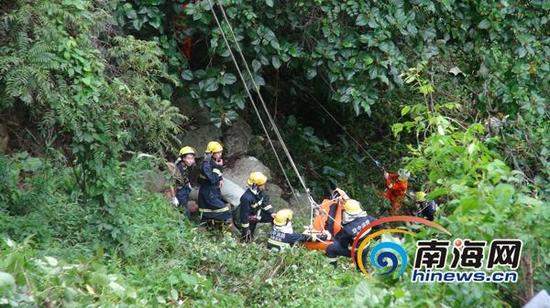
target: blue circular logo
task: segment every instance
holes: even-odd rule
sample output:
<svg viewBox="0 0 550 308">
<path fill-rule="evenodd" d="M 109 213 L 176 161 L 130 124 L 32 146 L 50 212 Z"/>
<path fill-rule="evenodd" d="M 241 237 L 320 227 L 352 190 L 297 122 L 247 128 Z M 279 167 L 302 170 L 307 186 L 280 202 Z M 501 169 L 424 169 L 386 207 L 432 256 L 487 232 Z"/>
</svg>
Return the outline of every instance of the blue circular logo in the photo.
<svg viewBox="0 0 550 308">
<path fill-rule="evenodd" d="M 405 271 L 407 266 L 408 260 L 408 256 L 404 248 L 400 244 L 393 242 L 380 242 L 372 248 L 370 255 L 370 264 L 377 269 L 381 269 L 391 267 L 386 271 L 380 274 L 387 275 L 393 273 L 398 267 L 400 264 L 399 275 L 400 277 Z"/>
</svg>

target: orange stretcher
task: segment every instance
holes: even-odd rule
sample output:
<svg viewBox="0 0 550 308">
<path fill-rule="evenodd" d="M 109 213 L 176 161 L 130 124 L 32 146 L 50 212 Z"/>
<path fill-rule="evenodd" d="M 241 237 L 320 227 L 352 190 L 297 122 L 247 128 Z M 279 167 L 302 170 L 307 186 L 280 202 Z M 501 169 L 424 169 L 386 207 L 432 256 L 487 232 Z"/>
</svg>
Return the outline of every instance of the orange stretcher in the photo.
<svg viewBox="0 0 550 308">
<path fill-rule="evenodd" d="M 343 200 L 340 198 L 335 199 L 324 199 L 320 205 L 317 215 L 314 217 L 313 224 L 303 233 L 308 234 L 314 234 L 318 235 L 329 232 L 331 240 L 341 229 L 342 225 Z M 326 251 L 326 248 L 334 241 L 330 240 L 324 241 L 314 241 L 316 242 L 309 241 L 304 243 L 304 247 L 309 250 L 315 250 Z"/>
</svg>

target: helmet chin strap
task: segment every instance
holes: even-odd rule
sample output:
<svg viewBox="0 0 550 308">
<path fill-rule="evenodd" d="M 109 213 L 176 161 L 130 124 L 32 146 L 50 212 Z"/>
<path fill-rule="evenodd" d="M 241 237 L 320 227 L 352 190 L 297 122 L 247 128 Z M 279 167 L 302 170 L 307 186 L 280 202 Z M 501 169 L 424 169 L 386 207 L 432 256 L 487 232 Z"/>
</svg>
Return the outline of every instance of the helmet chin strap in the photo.
<svg viewBox="0 0 550 308">
<path fill-rule="evenodd" d="M 249 187 L 251 191 L 254 195 L 257 195 L 259 192 L 258 188 L 256 184 L 251 184 L 253 185 L 249 185 Z"/>
</svg>

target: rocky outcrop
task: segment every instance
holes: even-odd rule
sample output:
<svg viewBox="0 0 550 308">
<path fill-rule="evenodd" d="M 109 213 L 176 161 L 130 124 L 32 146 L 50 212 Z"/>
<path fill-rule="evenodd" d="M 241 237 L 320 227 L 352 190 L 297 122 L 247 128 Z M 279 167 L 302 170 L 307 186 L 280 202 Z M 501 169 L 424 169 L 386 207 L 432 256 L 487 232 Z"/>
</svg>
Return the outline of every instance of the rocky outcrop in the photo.
<svg viewBox="0 0 550 308">
<path fill-rule="evenodd" d="M 222 130 L 210 124 L 208 125 L 201 126 L 193 130 L 189 130 L 182 134 L 177 137 L 180 142 L 180 146 L 191 146 L 195 148 L 197 152 L 197 157 L 202 157 L 207 143 L 212 140 L 220 140 L 222 136 Z"/>
<path fill-rule="evenodd" d="M 196 149 L 198 157 L 202 157 L 207 143 L 212 140 L 222 140 L 222 130 L 210 123 L 210 113 L 207 109 L 196 106 L 188 102 L 180 100 L 175 103 L 180 108 L 180 112 L 189 119 L 189 125 L 187 126 L 185 131 L 177 136 L 179 143 L 178 147 L 191 146 Z"/>
<path fill-rule="evenodd" d="M 224 200 L 234 206 L 238 206 L 240 202 L 240 198 L 245 191 L 242 186 L 238 185 L 229 178 L 225 177 L 224 180 L 224 184 L 221 190 L 222 196 Z M 198 187 L 194 187 L 191 192 L 189 196 L 190 200 L 198 201 Z"/>
<path fill-rule="evenodd" d="M 263 172 L 269 179 L 271 176 L 271 172 L 268 167 L 256 158 L 252 156 L 243 156 L 235 161 L 230 168 L 224 168 L 224 177 L 227 177 L 231 179 L 237 184 L 243 187 L 247 186 L 247 181 L 248 177 L 251 172 Z"/>
<path fill-rule="evenodd" d="M 173 184 L 168 182 L 167 178 L 168 174 L 165 173 L 158 170 L 146 170 L 143 175 L 144 187 L 147 191 L 154 192 L 163 192 Z"/>
<path fill-rule="evenodd" d="M 223 138 L 223 143 L 226 155 L 229 156 L 235 156 L 247 154 L 249 151 L 250 144 L 253 137 L 252 128 L 243 120 L 239 118 L 236 122 L 225 131 Z"/>
<path fill-rule="evenodd" d="M 283 192 L 282 188 L 275 184 L 271 183 L 269 184 L 268 185 L 268 190 L 267 192 L 274 207 L 277 210 L 284 208 L 288 208 L 289 207 L 289 203 L 282 197 L 283 193 Z"/>
<path fill-rule="evenodd" d="M 211 125 L 210 117 L 210 113 L 207 108 L 202 108 L 184 100 L 180 99 L 175 103 L 179 108 L 181 113 L 190 120 L 190 122 L 196 126 Z"/>
<path fill-rule="evenodd" d="M 310 202 L 309 202 L 307 194 L 305 192 L 301 192 L 297 191 L 296 195 L 291 197 L 289 200 L 289 205 L 294 211 L 299 213 L 302 214 L 308 214 L 310 210 Z M 319 202 L 322 200 L 317 200 L 315 201 Z"/>
<path fill-rule="evenodd" d="M 282 188 L 272 182 L 271 173 L 268 167 L 256 158 L 252 156 L 245 156 L 238 159 L 231 167 L 224 170 L 224 177 L 231 179 L 231 180 L 242 187 L 246 187 L 248 177 L 251 172 L 258 171 L 263 173 L 271 180 L 268 183 L 268 190 L 267 192 L 275 209 L 285 208 L 289 206 L 288 202 L 282 198 L 283 192 Z"/>
<path fill-rule="evenodd" d="M 203 156 L 204 148 L 209 140 L 219 140 L 223 142 L 225 160 L 230 165 L 224 168 L 224 177 L 227 186 L 222 189 L 222 194 L 229 203 L 237 206 L 240 196 L 246 187 L 249 174 L 254 171 L 262 172 L 270 179 L 268 183 L 268 194 L 276 210 L 289 207 L 289 203 L 283 198 L 283 189 L 277 185 L 273 183 L 272 174 L 268 167 L 255 157 L 245 155 L 252 152 L 264 155 L 266 150 L 264 137 L 254 135 L 251 126 L 240 118 L 230 126 L 223 131 L 210 123 L 210 112 L 206 109 L 197 107 L 187 102 L 176 102 L 182 113 L 191 120 L 185 132 L 177 136 L 181 146 L 189 145 L 195 148 L 199 158 Z M 150 190 L 159 191 L 161 186 L 169 184 L 162 178 L 150 173 L 147 177 L 147 185 Z M 197 199 L 197 189 L 193 189 L 189 199 Z"/>
</svg>

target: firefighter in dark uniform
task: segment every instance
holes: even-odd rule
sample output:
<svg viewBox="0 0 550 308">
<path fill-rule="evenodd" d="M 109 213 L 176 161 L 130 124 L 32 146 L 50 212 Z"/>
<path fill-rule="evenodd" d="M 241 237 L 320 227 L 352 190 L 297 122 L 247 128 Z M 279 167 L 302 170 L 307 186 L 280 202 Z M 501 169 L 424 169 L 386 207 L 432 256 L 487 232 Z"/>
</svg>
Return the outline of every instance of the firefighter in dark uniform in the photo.
<svg viewBox="0 0 550 308">
<path fill-rule="evenodd" d="M 175 200 L 174 204 L 180 208 L 180 210 L 183 210 L 186 216 L 190 216 L 189 210 L 187 205 L 189 200 L 189 195 L 192 189 L 190 179 L 190 174 L 195 164 L 195 150 L 189 146 L 185 146 L 180 149 L 178 158 L 174 163 L 177 171 L 176 176 L 176 193 Z"/>
<path fill-rule="evenodd" d="M 433 200 L 426 200 L 426 193 L 423 191 L 417 191 L 414 195 L 414 206 L 413 215 L 420 217 L 424 217 L 432 222 L 434 220 L 434 216 L 436 212 L 438 207 L 437 203 Z"/>
<path fill-rule="evenodd" d="M 375 218 L 367 215 L 367 214 L 362 208 L 359 202 L 353 199 L 347 199 L 344 204 L 344 208 L 342 222 L 342 228 L 339 233 L 335 235 L 333 243 L 327 247 L 326 253 L 330 263 L 336 266 L 337 257 L 342 256 L 351 257 L 351 246 L 356 236 L 361 230 L 365 226 L 369 223 L 375 220 Z"/>
<path fill-rule="evenodd" d="M 266 192 L 267 177 L 262 172 L 252 172 L 249 176 L 247 181 L 248 187 L 240 199 L 240 204 L 235 209 L 233 213 L 233 220 L 236 226 L 241 232 L 241 240 L 244 242 L 252 242 L 257 223 L 273 223 L 273 208 Z"/>
<path fill-rule="evenodd" d="M 273 227 L 267 245 L 268 249 L 279 251 L 284 248 L 291 247 L 299 243 L 309 241 L 326 240 L 328 235 L 324 234 L 318 236 L 314 234 L 313 235 L 297 233 L 294 233 L 292 225 L 293 211 L 289 209 L 283 209 L 277 212 L 273 220 Z"/>
<path fill-rule="evenodd" d="M 206 154 L 200 168 L 199 183 L 200 185 L 198 199 L 199 209 L 201 216 L 201 223 L 209 227 L 217 226 L 224 227 L 230 226 L 231 220 L 231 213 L 229 205 L 223 201 L 221 193 L 221 188 L 223 184 L 222 170 L 223 166 L 222 154 L 223 148 L 221 144 L 215 141 L 209 142 L 205 151 Z"/>
</svg>

